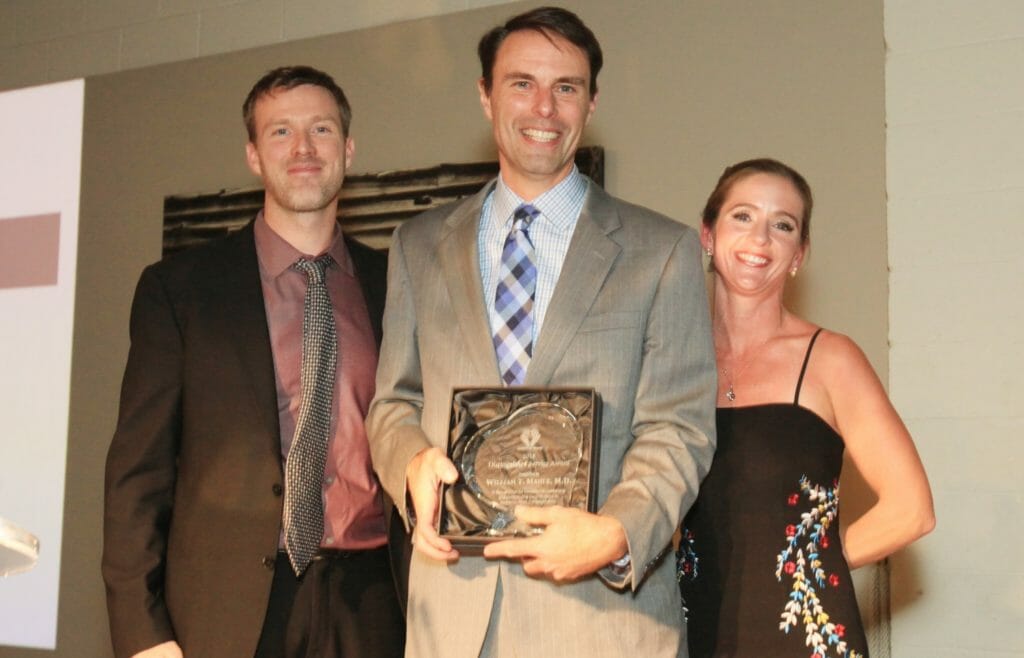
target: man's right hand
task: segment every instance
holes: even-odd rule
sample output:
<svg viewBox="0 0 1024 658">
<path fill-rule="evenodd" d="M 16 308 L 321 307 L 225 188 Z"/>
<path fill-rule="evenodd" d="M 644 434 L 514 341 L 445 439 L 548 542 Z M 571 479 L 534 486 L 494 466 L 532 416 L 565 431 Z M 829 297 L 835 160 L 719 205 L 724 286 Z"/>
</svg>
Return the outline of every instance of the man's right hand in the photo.
<svg viewBox="0 0 1024 658">
<path fill-rule="evenodd" d="M 183 652 L 176 641 L 168 641 L 137 653 L 131 658 L 183 658 Z"/>
<path fill-rule="evenodd" d="M 410 462 L 406 472 L 407 488 L 412 501 L 417 521 L 413 532 L 412 541 L 416 550 L 433 559 L 446 562 L 455 561 L 459 556 L 458 552 L 452 548 L 450 542 L 439 535 L 434 528 L 434 521 L 437 517 L 439 506 L 439 491 L 441 483 L 453 484 L 458 479 L 458 473 L 453 463 L 435 446 L 420 451 Z"/>
</svg>

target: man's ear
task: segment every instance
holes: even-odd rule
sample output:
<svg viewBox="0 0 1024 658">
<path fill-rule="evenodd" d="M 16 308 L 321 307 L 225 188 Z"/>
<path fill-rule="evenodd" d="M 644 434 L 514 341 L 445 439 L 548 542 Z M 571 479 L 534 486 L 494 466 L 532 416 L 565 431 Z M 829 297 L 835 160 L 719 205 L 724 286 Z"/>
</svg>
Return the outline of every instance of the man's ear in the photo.
<svg viewBox="0 0 1024 658">
<path fill-rule="evenodd" d="M 258 153 L 255 145 L 251 141 L 246 143 L 246 161 L 249 168 L 257 177 L 262 177 L 262 171 Z"/>
<path fill-rule="evenodd" d="M 489 91 L 486 88 L 484 78 L 481 77 L 477 83 L 481 106 L 482 106 L 484 113 L 489 120 L 493 121 L 493 116 L 491 108 L 490 97 Z"/>
<path fill-rule="evenodd" d="M 344 150 L 345 154 L 345 167 L 346 171 L 350 169 L 354 160 L 355 146 L 354 141 L 352 137 L 346 137 Z"/>
<path fill-rule="evenodd" d="M 588 125 L 593 115 L 596 110 L 596 106 L 598 94 L 596 93 L 592 95 L 589 103 L 587 116 L 584 125 Z"/>
</svg>

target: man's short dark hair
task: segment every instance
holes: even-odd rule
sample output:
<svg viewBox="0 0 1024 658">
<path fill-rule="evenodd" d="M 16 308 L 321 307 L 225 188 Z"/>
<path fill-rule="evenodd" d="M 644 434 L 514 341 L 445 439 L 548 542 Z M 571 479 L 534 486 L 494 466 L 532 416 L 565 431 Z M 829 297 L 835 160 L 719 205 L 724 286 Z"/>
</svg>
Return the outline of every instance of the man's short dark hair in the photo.
<svg viewBox="0 0 1024 658">
<path fill-rule="evenodd" d="M 254 109 L 257 101 L 262 97 L 279 89 L 289 90 L 302 85 L 311 85 L 323 88 L 329 92 L 337 104 L 341 119 L 344 136 L 348 137 L 352 114 L 351 108 L 343 91 L 330 75 L 313 67 L 300 65 L 276 68 L 265 74 L 251 89 L 243 104 L 243 117 L 250 141 L 255 142 L 256 137 L 255 130 Z"/>
<path fill-rule="evenodd" d="M 559 7 L 540 7 L 509 19 L 505 24 L 495 27 L 483 36 L 478 45 L 478 53 L 480 60 L 485 91 L 489 94 L 493 83 L 493 69 L 497 53 L 502 43 L 511 33 L 524 30 L 531 30 L 541 33 L 550 40 L 555 36 L 560 36 L 581 49 L 586 53 L 590 67 L 590 94 L 592 98 L 597 92 L 597 76 L 603 64 L 603 55 L 598 41 L 593 33 L 575 13 Z"/>
</svg>

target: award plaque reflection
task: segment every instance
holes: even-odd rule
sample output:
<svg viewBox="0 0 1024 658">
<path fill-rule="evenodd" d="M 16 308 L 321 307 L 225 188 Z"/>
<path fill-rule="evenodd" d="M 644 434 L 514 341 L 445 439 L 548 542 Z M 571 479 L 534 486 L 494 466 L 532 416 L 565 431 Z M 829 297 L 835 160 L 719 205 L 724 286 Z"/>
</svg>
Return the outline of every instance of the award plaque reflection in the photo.
<svg viewBox="0 0 1024 658">
<path fill-rule="evenodd" d="M 537 530 L 517 520 L 514 515 L 515 505 L 547 506 L 558 505 L 594 511 L 593 491 L 597 466 L 595 433 L 599 404 L 596 393 L 591 389 L 458 389 L 453 393 L 448 452 L 459 473 L 458 482 L 445 488 L 438 530 L 461 549 L 480 547 L 489 541 L 532 534 Z"/>
</svg>

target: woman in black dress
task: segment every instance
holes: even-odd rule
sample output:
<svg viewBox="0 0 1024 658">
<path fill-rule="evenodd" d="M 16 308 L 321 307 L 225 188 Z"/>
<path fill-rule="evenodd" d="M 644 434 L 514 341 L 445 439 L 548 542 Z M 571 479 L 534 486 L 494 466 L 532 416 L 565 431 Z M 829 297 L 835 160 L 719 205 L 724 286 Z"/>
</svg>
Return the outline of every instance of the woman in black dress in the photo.
<svg viewBox="0 0 1024 658">
<path fill-rule="evenodd" d="M 911 439 L 864 354 L 849 337 L 820 328 L 790 313 L 783 305 L 784 283 L 798 272 L 807 252 L 812 199 L 810 188 L 800 174 L 776 160 L 760 159 L 738 163 L 724 171 L 703 212 L 702 241 L 715 273 L 713 326 L 720 377 L 717 420 L 718 446 L 712 467 L 684 524 L 678 557 L 680 585 L 687 616 L 690 658 L 759 656 L 862 657 L 868 652 L 850 577 L 850 569 L 879 560 L 930 531 L 935 522 L 928 481 Z M 876 505 L 839 534 L 839 478 L 845 449 L 878 498 Z"/>
</svg>

